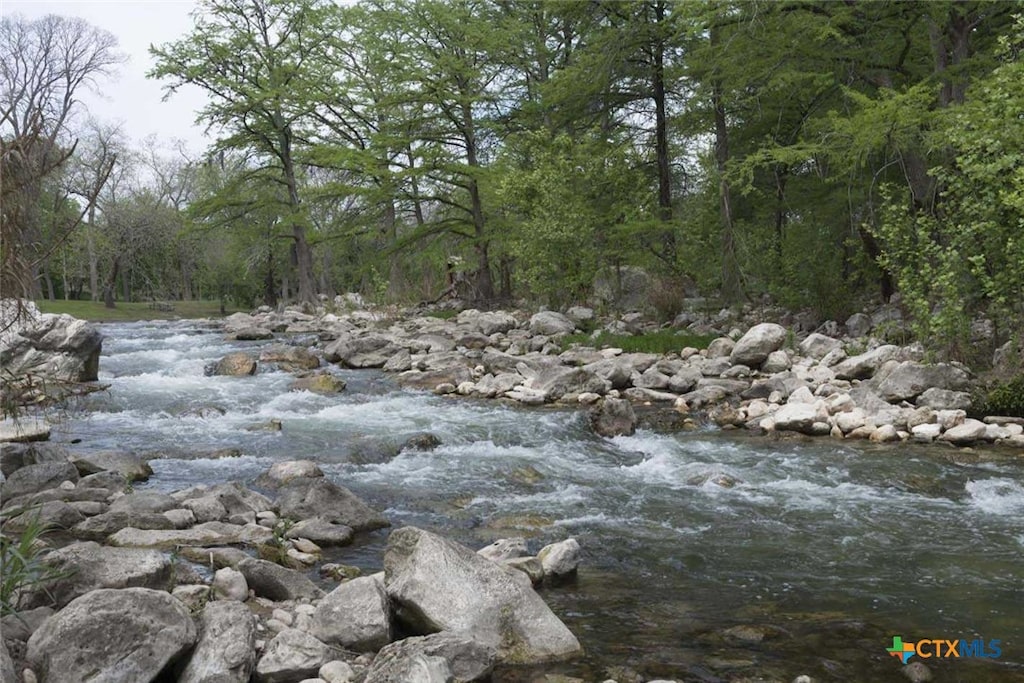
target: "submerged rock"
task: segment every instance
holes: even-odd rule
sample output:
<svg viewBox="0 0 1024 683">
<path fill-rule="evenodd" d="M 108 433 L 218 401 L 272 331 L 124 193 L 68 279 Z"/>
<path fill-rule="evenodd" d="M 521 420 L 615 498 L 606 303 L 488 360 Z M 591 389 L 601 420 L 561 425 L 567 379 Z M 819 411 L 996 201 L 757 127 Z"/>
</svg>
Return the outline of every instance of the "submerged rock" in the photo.
<svg viewBox="0 0 1024 683">
<path fill-rule="evenodd" d="M 227 355 L 222 358 L 209 369 L 209 374 L 221 376 L 248 376 L 256 374 L 257 361 L 247 353 L 243 352 L 235 352 Z"/>
</svg>

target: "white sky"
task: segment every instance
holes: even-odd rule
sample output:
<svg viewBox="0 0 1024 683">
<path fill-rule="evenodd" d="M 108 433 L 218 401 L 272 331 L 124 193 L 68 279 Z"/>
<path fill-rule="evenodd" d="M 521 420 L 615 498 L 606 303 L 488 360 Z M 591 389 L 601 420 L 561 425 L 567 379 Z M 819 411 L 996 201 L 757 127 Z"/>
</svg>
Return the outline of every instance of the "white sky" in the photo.
<svg viewBox="0 0 1024 683">
<path fill-rule="evenodd" d="M 19 14 L 30 19 L 52 14 L 80 17 L 117 37 L 120 51 L 128 56 L 128 63 L 122 64 L 116 77 L 99 81 L 100 94 L 82 93 L 80 99 L 88 106 L 90 114 L 101 121 L 112 123 L 121 122 L 125 133 L 137 142 L 154 133 L 167 146 L 175 139 L 182 139 L 193 154 L 201 153 L 210 141 L 204 134 L 204 126 L 195 123 L 196 113 L 206 101 L 202 91 L 192 87 L 183 88 L 163 102 L 163 82 L 147 79 L 144 74 L 154 66 L 148 51 L 150 44 L 157 45 L 178 39 L 186 34 L 192 26 L 190 13 L 195 7 L 195 0 L 0 0 L 0 16 Z"/>
</svg>

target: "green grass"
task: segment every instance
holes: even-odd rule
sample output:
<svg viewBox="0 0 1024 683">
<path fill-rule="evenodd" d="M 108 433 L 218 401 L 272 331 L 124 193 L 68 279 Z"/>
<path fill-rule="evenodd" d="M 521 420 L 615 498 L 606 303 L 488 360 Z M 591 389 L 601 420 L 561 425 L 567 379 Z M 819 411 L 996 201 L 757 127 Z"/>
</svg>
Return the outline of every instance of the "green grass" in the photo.
<svg viewBox="0 0 1024 683">
<path fill-rule="evenodd" d="M 42 313 L 67 313 L 77 318 L 95 322 L 126 322 L 146 320 L 181 319 L 221 317 L 219 301 L 191 301 L 171 302 L 174 306 L 174 311 L 162 311 L 151 308 L 148 302 L 117 303 L 114 309 L 106 309 L 102 302 L 53 300 L 40 300 L 35 302 Z M 241 309 L 229 307 L 226 312 L 230 314 Z"/>
<path fill-rule="evenodd" d="M 652 353 L 663 354 L 671 352 L 677 352 L 686 347 L 701 349 L 706 348 L 715 337 L 707 335 L 697 335 L 677 332 L 672 330 L 660 330 L 656 332 L 639 335 L 617 335 L 603 332 L 593 339 L 587 334 L 568 335 L 560 339 L 561 349 L 566 350 L 574 344 L 599 348 L 619 348 L 628 353 Z"/>
<path fill-rule="evenodd" d="M 424 314 L 428 317 L 439 318 L 437 319 L 448 320 L 457 317 L 460 311 L 453 309 L 441 309 Z"/>
</svg>

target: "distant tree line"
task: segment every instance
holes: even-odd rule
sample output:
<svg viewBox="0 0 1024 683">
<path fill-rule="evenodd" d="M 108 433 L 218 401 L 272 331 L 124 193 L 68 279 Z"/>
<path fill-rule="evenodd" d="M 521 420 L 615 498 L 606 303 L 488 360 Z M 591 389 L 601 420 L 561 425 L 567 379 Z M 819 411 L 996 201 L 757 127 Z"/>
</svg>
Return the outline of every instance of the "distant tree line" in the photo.
<svg viewBox="0 0 1024 683">
<path fill-rule="evenodd" d="M 313 299 L 351 289 L 387 300 L 433 300 L 456 279 L 463 297 L 484 302 L 524 298 L 554 306 L 591 299 L 596 276 L 611 278 L 628 266 L 651 275 L 650 302 L 668 316 L 694 294 L 731 304 L 768 296 L 788 307 L 811 307 L 823 316 L 844 316 L 866 299 L 900 295 L 922 334 L 962 342 L 974 315 L 986 313 L 1006 330 L 1019 325 L 1024 277 L 1024 29 L 1011 1 L 708 2 L 551 0 L 368 0 L 344 7 L 327 0 L 202 0 L 192 30 L 178 41 L 154 47 L 152 75 L 173 91 L 189 83 L 206 91 L 210 102 L 197 116 L 217 140 L 201 159 L 166 151 L 153 142 L 140 150 L 100 123 L 74 129 L 53 112 L 67 88 L 25 97 L 19 63 L 60 71 L 59 51 L 23 48 L 24 34 L 45 45 L 45 25 L 75 27 L 91 46 L 70 84 L 83 88 L 118 62 L 110 36 L 70 19 L 1 20 L 4 180 L 3 222 L 5 290 L 16 280 L 29 295 L 121 298 L 221 296 L 247 303 Z"/>
</svg>

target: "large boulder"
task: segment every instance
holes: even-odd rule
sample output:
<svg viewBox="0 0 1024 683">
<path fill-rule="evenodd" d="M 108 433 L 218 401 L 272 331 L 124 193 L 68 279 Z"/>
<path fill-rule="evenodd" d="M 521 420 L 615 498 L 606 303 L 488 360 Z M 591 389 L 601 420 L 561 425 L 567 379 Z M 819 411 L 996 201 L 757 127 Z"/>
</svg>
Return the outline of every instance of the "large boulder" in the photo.
<svg viewBox="0 0 1024 683">
<path fill-rule="evenodd" d="M 843 348 L 843 343 L 839 340 L 816 332 L 809 335 L 799 344 L 799 350 L 802 355 L 818 360 L 822 359 L 831 352 L 838 350 Z"/>
<path fill-rule="evenodd" d="M 208 603 L 203 610 L 199 623 L 200 633 L 199 641 L 177 679 L 178 683 L 248 683 L 255 665 L 255 641 L 256 627 L 255 618 L 248 608 L 239 602 L 218 601 Z"/>
<path fill-rule="evenodd" d="M 255 375 L 257 368 L 257 361 L 249 354 L 245 352 L 233 352 L 220 359 L 211 369 L 210 374 L 221 376 L 246 376 Z"/>
<path fill-rule="evenodd" d="M 291 539 L 303 538 L 322 546 L 344 546 L 352 542 L 354 532 L 351 527 L 341 524 L 336 524 L 321 517 L 315 517 L 310 519 L 300 521 L 294 524 L 285 534 L 286 538 Z"/>
<path fill-rule="evenodd" d="M 275 364 L 282 371 L 291 372 L 316 369 L 319 365 L 320 359 L 305 347 L 281 345 L 277 344 L 262 350 L 259 357 L 259 362 Z"/>
<path fill-rule="evenodd" d="M 946 364 L 923 364 L 911 361 L 906 361 L 899 364 L 886 374 L 877 387 L 877 392 L 885 401 L 896 402 L 914 399 L 929 389 L 942 389 L 952 391 L 960 391 L 969 387 L 969 379 L 966 373 L 957 367 Z"/>
<path fill-rule="evenodd" d="M 390 357 L 398 351 L 399 347 L 393 344 L 391 340 L 385 337 L 372 335 L 360 337 L 344 337 L 328 345 L 324 351 L 324 356 L 328 361 L 337 363 L 350 368 L 378 368 L 383 367 Z"/>
<path fill-rule="evenodd" d="M 7 418 L 0 421 L 0 443 L 7 444 L 29 444 L 47 441 L 51 435 L 51 426 L 47 421 L 42 419 L 22 417 L 18 419 Z"/>
<path fill-rule="evenodd" d="M 589 414 L 590 424 L 595 433 L 604 437 L 613 437 L 623 435 L 632 435 L 635 431 L 637 423 L 637 418 L 631 403 L 626 399 L 604 398 L 599 406 L 595 407 Z"/>
<path fill-rule="evenodd" d="M 198 632 L 186 607 L 167 592 L 142 588 L 96 590 L 79 597 L 44 623 L 28 640 L 26 660 L 44 682 L 99 681 L 128 681 L 143 683 L 156 679 L 168 665 L 194 645 Z"/>
<path fill-rule="evenodd" d="M 82 520 L 72 528 L 71 532 L 77 539 L 101 541 L 123 529 L 132 528 L 143 530 L 172 530 L 177 528 L 173 521 L 162 513 L 112 511 L 108 511 Z"/>
<path fill-rule="evenodd" d="M 970 392 L 954 391 L 938 388 L 929 388 L 916 398 L 916 405 L 928 407 L 937 410 L 969 410 L 972 404 L 972 398 Z"/>
<path fill-rule="evenodd" d="M 5 501 L 10 501 L 17 497 L 59 487 L 62 482 L 69 481 L 76 483 L 79 479 L 78 470 L 70 462 L 47 462 L 23 467 L 12 473 L 0 487 L 0 497 Z"/>
<path fill-rule="evenodd" d="M 530 332 L 536 335 L 554 336 L 566 334 L 570 334 L 575 330 L 576 326 L 574 322 L 564 315 L 553 311 L 542 311 L 535 314 L 530 318 L 529 325 Z"/>
<path fill-rule="evenodd" d="M 498 333 L 506 333 L 518 326 L 517 320 L 510 314 L 503 311 L 480 312 L 474 309 L 469 309 L 458 313 L 457 322 L 461 325 L 465 325 L 486 336 Z"/>
<path fill-rule="evenodd" d="M 7 443 L 0 450 L 0 471 L 5 477 L 9 477 L 17 470 L 29 465 L 48 463 L 58 463 L 67 462 L 69 454 L 65 448 L 57 444 L 42 442 L 32 442 L 30 443 Z"/>
<path fill-rule="evenodd" d="M 386 527 L 390 525 L 387 519 L 345 488 L 322 478 L 296 478 L 281 487 L 278 494 L 279 516 L 296 520 L 304 520 L 318 517 L 335 524 L 347 526 L 356 531 L 366 531 Z"/>
<path fill-rule="evenodd" d="M 311 633 L 321 641 L 355 651 L 376 651 L 392 641 L 392 629 L 390 609 L 382 578 L 377 575 L 357 578 L 341 584 L 321 600 L 313 616 Z"/>
<path fill-rule="evenodd" d="M 43 587 L 47 595 L 58 605 L 64 605 L 76 598 L 97 589 L 113 589 L 139 587 L 165 591 L 172 580 L 172 566 L 164 553 L 154 550 L 106 547 L 94 542 L 78 542 L 48 553 L 44 558 L 44 562 L 55 570 L 60 577 Z"/>
<path fill-rule="evenodd" d="M 739 364 L 754 368 L 759 366 L 768 358 L 769 354 L 780 349 L 786 341 L 787 333 L 785 328 L 780 325 L 772 323 L 762 323 L 750 328 L 736 343 L 729 356 L 730 362 L 734 365 Z"/>
<path fill-rule="evenodd" d="M 440 658 L 445 664 L 450 673 L 450 678 L 440 680 L 461 683 L 486 679 L 493 668 L 498 655 L 494 648 L 483 644 L 468 634 L 449 632 L 442 632 L 424 636 L 406 638 L 384 647 L 375 657 L 363 683 L 408 683 L 419 672 L 425 672 L 434 658 Z"/>
<path fill-rule="evenodd" d="M 153 471 L 149 464 L 134 454 L 118 451 L 100 451 L 85 453 L 75 453 L 71 455 L 70 460 L 76 467 L 81 476 L 85 476 L 106 471 L 113 471 L 122 474 L 127 482 L 143 481 L 152 475 Z"/>
<path fill-rule="evenodd" d="M 331 648 L 314 637 L 298 629 L 288 628 L 280 632 L 267 645 L 256 667 L 256 683 L 290 683 L 316 677 L 320 667 L 334 659 Z"/>
<path fill-rule="evenodd" d="M 610 386 L 609 382 L 583 368 L 570 368 L 562 366 L 556 366 L 542 371 L 531 381 L 531 388 L 543 393 L 547 400 L 557 400 L 569 394 L 594 393 L 603 395 L 609 390 Z"/>
<path fill-rule="evenodd" d="M 569 658 L 582 652 L 579 642 L 533 590 L 525 574 L 499 566 L 459 544 L 414 527 L 405 527 L 390 534 L 384 560 L 386 590 L 398 609 L 398 616 L 414 632 L 456 631 L 471 634 L 484 645 L 496 648 L 500 661 L 512 664 L 528 664 Z"/>
<path fill-rule="evenodd" d="M 572 537 L 563 541 L 547 545 L 538 552 L 537 558 L 541 563 L 545 576 L 558 579 L 569 577 L 576 574 L 581 558 L 581 549 L 578 542 Z"/>
<path fill-rule="evenodd" d="M 255 544 L 269 541 L 274 534 L 271 530 L 255 524 L 248 524 L 244 526 L 220 522 L 207 522 L 188 529 L 156 530 L 146 530 L 129 527 L 122 529 L 108 537 L 107 542 L 111 545 L 122 547 L 149 547 L 170 550 L 183 546 L 217 546 L 247 543 Z"/>
<path fill-rule="evenodd" d="M 818 433 L 815 425 L 827 422 L 827 414 L 813 405 L 804 403 L 788 403 L 773 414 L 775 429 L 782 431 L 792 431 L 812 435 Z"/>
<path fill-rule="evenodd" d="M 82 513 L 67 503 L 55 500 L 44 502 L 38 507 L 33 506 L 25 509 L 20 515 L 6 519 L 3 530 L 9 535 L 22 533 L 35 525 L 48 530 L 63 529 L 69 529 L 80 523 L 85 519 Z"/>
<path fill-rule="evenodd" d="M 33 304 L 29 303 L 24 308 L 25 314 L 17 320 L 11 320 L 11 300 L 4 300 L 0 309 L 0 327 L 4 331 L 0 338 L 0 364 L 15 377 L 29 373 L 38 377 L 45 384 L 47 380 L 71 382 L 89 382 L 97 379 L 103 338 L 96 326 L 66 314 L 40 314 Z"/>
<path fill-rule="evenodd" d="M 856 379 L 864 379 L 870 377 L 885 363 L 891 360 L 896 360 L 900 354 L 899 347 L 892 345 L 884 345 L 861 354 L 850 357 L 836 365 L 832 369 L 837 379 L 851 380 Z"/>
<path fill-rule="evenodd" d="M 303 574 L 271 562 L 254 558 L 248 558 L 238 563 L 237 570 L 243 574 L 249 587 L 254 590 L 257 595 L 274 601 L 297 600 L 304 598 L 317 599 L 323 597 L 323 592 Z"/>
</svg>

